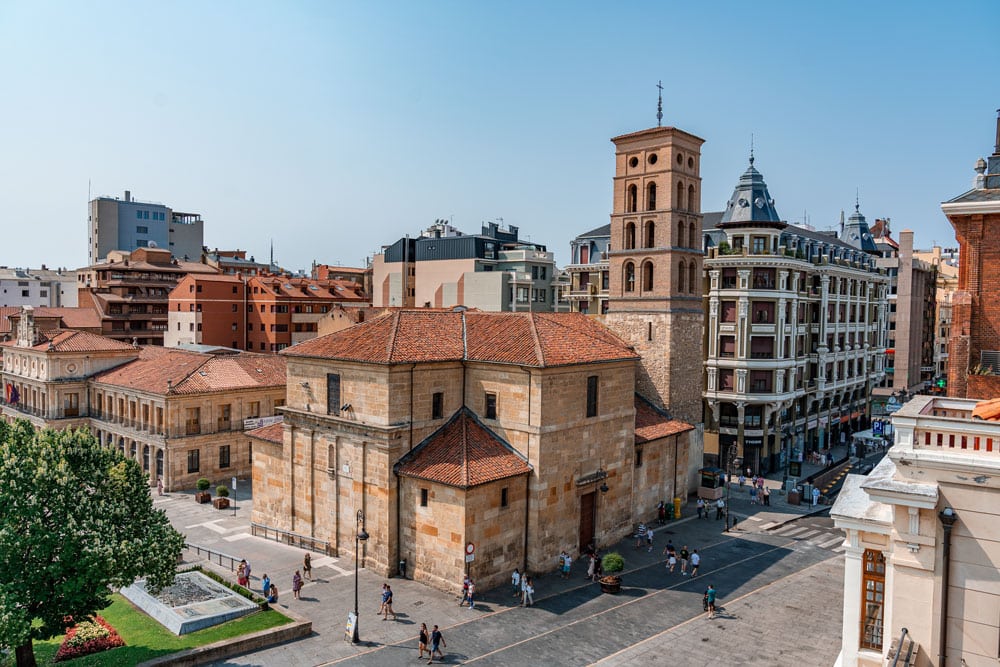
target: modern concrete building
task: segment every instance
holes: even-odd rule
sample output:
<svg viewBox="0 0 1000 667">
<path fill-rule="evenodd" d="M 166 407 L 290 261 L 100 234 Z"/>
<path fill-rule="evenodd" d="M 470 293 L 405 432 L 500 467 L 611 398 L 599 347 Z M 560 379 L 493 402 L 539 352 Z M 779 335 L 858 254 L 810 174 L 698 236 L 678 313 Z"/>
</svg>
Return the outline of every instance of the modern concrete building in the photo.
<svg viewBox="0 0 1000 667">
<path fill-rule="evenodd" d="M 900 233 L 898 242 L 892 238 L 889 218 L 876 220 L 874 227 L 874 240 L 877 251 L 876 266 L 885 271 L 890 280 L 888 298 L 889 308 L 887 360 L 884 379 L 872 392 L 872 414 L 880 416 L 887 414 L 887 404 L 893 395 L 902 396 L 926 390 L 932 386 L 935 374 L 934 366 L 937 313 L 936 291 L 937 285 L 936 265 L 915 257 L 913 231 L 905 229 Z"/>
<path fill-rule="evenodd" d="M 560 309 L 554 256 L 542 245 L 519 239 L 519 229 L 513 225 L 505 229 L 495 222 L 484 223 L 480 235 L 466 235 L 442 221 L 438 221 L 415 239 L 403 238 L 374 256 L 372 264 L 372 302 L 375 307 L 408 307 L 445 308 L 458 305 L 494 312 L 552 312 Z"/>
<path fill-rule="evenodd" d="M 953 299 L 952 336 L 949 350 L 947 387 L 949 396 L 985 398 L 1000 396 L 1000 302 L 996 296 L 1000 291 L 1000 237 L 995 232 L 1000 220 L 1000 112 L 998 112 L 994 153 L 986 160 L 978 159 L 972 189 L 942 204 L 942 209 L 954 228 L 961 259 L 959 266 L 958 285 Z"/>
<path fill-rule="evenodd" d="M 1000 537 L 997 509 L 1000 504 L 1000 421 L 972 417 L 978 401 L 917 395 L 891 416 L 896 440 L 888 455 L 868 476 L 849 475 L 831 511 L 835 524 L 846 533 L 842 650 L 837 663 L 840 667 L 913 666 L 996 666 L 1000 660 Z"/>
<path fill-rule="evenodd" d="M 0 307 L 18 307 L 23 306 L 46 307 L 77 307 L 77 271 L 60 268 L 52 270 L 43 265 L 40 269 L 28 269 L 0 267 Z"/>
<path fill-rule="evenodd" d="M 635 394 L 637 354 L 596 320 L 574 313 L 502 313 L 415 309 L 401 310 L 290 348 L 281 354 L 289 361 L 284 428 L 255 433 L 253 522 L 278 533 L 312 541 L 318 548 L 340 556 L 354 553 L 360 521 L 371 536 L 365 551 L 366 567 L 388 576 L 404 558 L 414 578 L 456 591 L 466 570 L 485 589 L 507 581 L 514 566 L 534 573 L 549 571 L 561 549 L 577 554 L 593 541 L 601 548 L 630 534 L 636 521 L 654 519 L 658 500 L 686 495 L 690 425 L 673 419 Z M 473 563 L 465 560 L 469 543 L 476 549 Z"/>
<path fill-rule="evenodd" d="M 118 250 L 128 252 L 140 248 L 154 247 L 168 250 L 172 256 L 185 261 L 199 261 L 203 249 L 204 227 L 200 214 L 179 212 L 159 203 L 140 201 L 132 198 L 130 191 L 126 190 L 123 199 L 105 196 L 97 197 L 89 202 L 88 231 L 88 261 L 91 265 L 103 262 L 111 251 Z"/>
<path fill-rule="evenodd" d="M 580 235 L 573 240 L 570 245 L 571 260 L 565 269 L 571 281 L 565 296 L 572 312 L 600 315 L 607 314 L 610 282 L 609 271 L 609 252 L 612 226 L 608 224 Z"/>
<path fill-rule="evenodd" d="M 928 250 L 914 252 L 915 258 L 932 265 L 936 268 L 935 312 L 934 369 L 935 376 L 931 391 L 935 393 L 945 393 L 947 377 L 948 353 L 952 327 L 952 304 L 958 284 L 959 251 L 958 247 L 946 248 L 935 246 Z"/>
<path fill-rule="evenodd" d="M 831 234 L 794 226 L 780 219 L 764 179 L 751 159 L 723 213 L 705 213 L 705 351 L 705 462 L 728 468 L 738 456 L 756 473 L 778 470 L 812 452 L 846 439 L 847 433 L 868 423 L 868 396 L 884 375 L 888 279 L 875 265 L 875 257 Z"/>
</svg>

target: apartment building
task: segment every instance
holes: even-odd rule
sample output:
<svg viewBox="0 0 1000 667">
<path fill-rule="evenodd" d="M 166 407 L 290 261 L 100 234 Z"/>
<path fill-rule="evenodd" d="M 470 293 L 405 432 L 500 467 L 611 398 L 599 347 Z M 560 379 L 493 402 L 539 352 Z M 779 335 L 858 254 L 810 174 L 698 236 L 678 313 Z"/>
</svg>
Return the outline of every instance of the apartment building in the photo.
<svg viewBox="0 0 1000 667">
<path fill-rule="evenodd" d="M 935 246 L 929 250 L 915 251 L 914 257 L 935 267 L 936 271 L 935 310 L 934 369 L 935 376 L 931 391 L 935 393 L 945 393 L 947 377 L 948 351 L 952 327 L 952 304 L 958 284 L 959 251 L 958 247 L 946 248 Z"/>
<path fill-rule="evenodd" d="M 610 281 L 609 274 L 610 267 L 609 254 L 611 235 L 611 225 L 607 224 L 580 235 L 570 242 L 570 262 L 565 268 L 569 281 L 569 287 L 564 294 L 572 312 L 603 315 L 607 313 Z"/>
<path fill-rule="evenodd" d="M 77 271 L 60 268 L 53 270 L 43 265 L 40 269 L 28 269 L 0 267 L 0 307 L 18 307 L 23 306 L 46 307 L 77 307 Z"/>
<path fill-rule="evenodd" d="M 182 278 L 170 292 L 168 298 L 167 328 L 164 334 L 163 345 L 167 347 L 204 344 L 223 346 L 239 350 L 247 349 L 248 314 L 247 279 L 239 275 L 217 274 L 188 274 Z"/>
<path fill-rule="evenodd" d="M 553 254 L 546 251 L 545 246 L 520 239 L 518 227 L 511 225 L 504 229 L 496 222 L 484 223 L 481 235 L 467 235 L 442 221 L 438 221 L 415 239 L 404 238 L 385 248 L 372 259 L 372 300 L 374 306 L 445 308 L 458 305 L 489 311 L 508 312 L 551 312 L 564 308 L 559 299 L 559 285 Z"/>
<path fill-rule="evenodd" d="M 168 326 L 168 305 L 169 293 L 186 274 L 216 274 L 217 270 L 204 264 L 173 259 L 168 250 L 157 248 L 140 248 L 130 253 L 111 252 L 107 262 L 80 269 L 78 277 L 78 299 L 80 306 L 96 309 L 102 323 L 102 335 L 140 345 L 162 345 Z"/>
<path fill-rule="evenodd" d="M 708 253 L 705 259 L 705 462 L 726 467 L 738 456 L 755 472 L 779 470 L 809 452 L 826 447 L 868 423 L 868 398 L 885 373 L 888 277 L 876 266 L 874 257 L 829 233 L 818 232 L 782 222 L 761 173 L 754 167 L 752 156 L 749 167 L 740 178 L 723 213 L 705 213 L 703 230 Z"/>
<path fill-rule="evenodd" d="M 995 297 L 1000 291 L 1000 238 L 994 232 L 1000 222 L 1000 112 L 998 112 L 994 153 L 985 160 L 981 158 L 976 163 L 972 189 L 942 204 L 942 210 L 954 228 L 960 255 L 957 289 L 952 303 L 952 335 L 949 349 L 947 386 L 949 397 L 991 398 L 1000 395 L 1000 305 Z"/>
<path fill-rule="evenodd" d="M 92 265 L 103 262 L 113 250 L 119 250 L 127 253 L 139 248 L 160 248 L 166 250 L 173 256 L 186 261 L 198 261 L 202 252 L 204 232 L 204 224 L 200 214 L 177 211 L 160 203 L 141 201 L 133 198 L 130 191 L 125 190 L 123 200 L 117 197 L 101 196 L 89 201 L 88 232 L 88 262 Z"/>
</svg>

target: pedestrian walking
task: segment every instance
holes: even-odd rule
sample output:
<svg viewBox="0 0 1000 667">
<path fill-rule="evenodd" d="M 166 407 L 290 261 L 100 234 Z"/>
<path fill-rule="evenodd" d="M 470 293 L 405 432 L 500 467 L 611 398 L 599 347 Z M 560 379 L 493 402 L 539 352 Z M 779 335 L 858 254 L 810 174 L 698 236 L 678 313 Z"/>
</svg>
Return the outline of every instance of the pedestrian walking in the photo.
<svg viewBox="0 0 1000 667">
<path fill-rule="evenodd" d="M 292 585 L 293 597 L 296 599 L 300 599 L 300 592 L 302 588 L 303 584 L 303 580 L 298 570 L 296 570 L 293 576 L 292 581 Z"/>
<path fill-rule="evenodd" d="M 533 578 L 529 577 L 526 577 L 527 583 L 525 590 L 525 597 L 526 599 L 525 606 L 533 606 L 534 603 L 533 598 L 534 591 L 533 582 Z"/>
<path fill-rule="evenodd" d="M 657 512 L 658 520 L 659 525 L 664 525 L 666 522 L 666 506 L 665 501 L 661 500 L 658 504 L 657 508 Z"/>
<path fill-rule="evenodd" d="M 686 544 L 681 549 L 679 553 L 680 557 L 680 565 L 682 577 L 687 575 L 686 571 L 687 567 L 689 558 L 689 552 Z"/>
<path fill-rule="evenodd" d="M 742 474 L 741 473 L 738 479 L 739 487 L 742 490 L 746 482 L 746 477 Z"/>
<path fill-rule="evenodd" d="M 161 496 L 163 495 L 163 483 L 162 478 L 158 477 L 157 482 L 157 487 L 158 495 Z"/>
<path fill-rule="evenodd" d="M 676 550 L 672 542 L 672 540 L 668 538 L 668 542 L 663 551 L 663 555 L 668 555 Z"/>
<path fill-rule="evenodd" d="M 592 554 L 589 558 L 589 562 L 588 566 L 587 575 L 588 579 L 594 580 L 595 571 L 596 565 L 596 555 Z"/>
<path fill-rule="evenodd" d="M 716 591 L 713 585 L 710 584 L 707 589 L 705 594 L 709 613 L 709 619 L 713 619 L 716 611 Z"/>
<path fill-rule="evenodd" d="M 311 555 L 309 552 L 305 552 L 303 560 L 303 576 L 311 581 L 312 581 L 311 572 L 312 568 L 311 559 Z"/>
<path fill-rule="evenodd" d="M 694 549 L 691 554 L 690 558 L 690 562 L 692 567 L 691 576 L 693 577 L 697 576 L 700 564 L 701 557 L 698 553 L 697 549 Z"/>
<path fill-rule="evenodd" d="M 393 602 L 393 594 L 389 585 L 385 583 L 383 595 L 383 620 L 387 620 L 388 615 L 392 614 L 394 622 L 397 618 L 392 606 Z"/>
<path fill-rule="evenodd" d="M 668 553 L 667 566 L 668 572 L 672 574 L 676 566 L 677 562 L 676 552 L 672 550 Z"/>
<path fill-rule="evenodd" d="M 385 607 L 386 595 L 388 584 L 384 582 L 381 589 L 380 601 L 380 605 L 377 615 L 383 615 Z"/>
<path fill-rule="evenodd" d="M 474 604 L 475 586 L 474 581 L 470 580 L 468 590 L 468 598 L 469 602 L 468 609 L 474 609 Z"/>
<path fill-rule="evenodd" d="M 749 490 L 750 496 L 750 503 L 753 505 L 757 504 L 757 490 L 756 485 L 752 485 Z"/>
<path fill-rule="evenodd" d="M 817 506 L 820 496 L 820 491 L 818 487 L 813 487 L 812 492 L 812 506 Z"/>
<path fill-rule="evenodd" d="M 652 552 L 653 546 L 654 535 L 654 531 L 651 526 L 647 528 L 646 536 L 647 548 L 647 552 Z"/>
<path fill-rule="evenodd" d="M 418 650 L 419 652 L 418 659 L 422 659 L 424 655 L 425 650 L 430 654 L 428 647 L 429 637 L 429 633 L 425 623 L 421 623 L 420 627 L 418 643 Z"/>
<path fill-rule="evenodd" d="M 769 487 L 765 486 L 762 490 L 762 497 L 764 506 L 770 506 L 770 491 Z"/>
<path fill-rule="evenodd" d="M 431 649 L 430 658 L 427 664 L 432 664 L 435 655 L 436 653 L 443 662 L 444 656 L 440 649 L 441 646 L 447 647 L 446 641 L 444 640 L 443 636 L 438 627 L 438 625 L 434 625 L 430 636 L 431 644 Z"/>
<path fill-rule="evenodd" d="M 521 575 L 521 606 L 526 606 L 528 600 L 528 596 L 527 591 L 529 587 L 529 578 L 526 572 Z"/>
<path fill-rule="evenodd" d="M 635 535 L 635 548 L 636 550 L 640 549 L 645 537 L 646 528 L 645 524 L 641 522 L 638 527 L 637 531 Z"/>
<path fill-rule="evenodd" d="M 513 597 L 518 597 L 521 593 L 521 575 L 518 569 L 519 568 L 515 568 L 512 574 L 511 580 L 512 586 Z"/>
<path fill-rule="evenodd" d="M 715 520 L 723 519 L 723 515 L 725 506 L 725 501 L 721 497 L 716 500 L 716 511 Z"/>
<path fill-rule="evenodd" d="M 269 595 L 270 590 L 271 582 L 267 574 L 265 573 L 262 580 L 261 587 L 262 592 L 265 598 Z"/>
<path fill-rule="evenodd" d="M 697 500 L 696 504 L 697 518 L 701 520 L 704 510 L 705 512 L 705 504 L 703 499 L 700 496 Z"/>
<path fill-rule="evenodd" d="M 241 562 L 245 564 L 244 572 L 247 582 L 245 586 L 249 587 L 249 582 L 251 575 L 251 566 L 250 562 L 243 559 Z"/>
<path fill-rule="evenodd" d="M 573 558 L 567 553 L 564 558 L 563 562 L 562 571 L 562 578 L 566 579 L 570 579 L 570 570 Z"/>
<path fill-rule="evenodd" d="M 242 559 L 239 564 L 237 568 L 237 581 L 240 586 L 247 587 L 248 583 L 247 573 L 246 575 L 247 565 L 245 559 Z"/>
</svg>

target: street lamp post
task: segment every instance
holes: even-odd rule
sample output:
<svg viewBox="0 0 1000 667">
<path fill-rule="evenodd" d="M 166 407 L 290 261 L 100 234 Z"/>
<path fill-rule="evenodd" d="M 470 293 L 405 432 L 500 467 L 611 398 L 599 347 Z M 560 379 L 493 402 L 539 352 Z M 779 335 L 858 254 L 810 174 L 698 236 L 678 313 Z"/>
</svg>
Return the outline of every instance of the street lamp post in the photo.
<svg viewBox="0 0 1000 667">
<path fill-rule="evenodd" d="M 727 465 L 726 480 L 727 485 L 726 490 L 727 499 L 726 503 L 725 522 L 725 532 L 729 532 L 730 528 L 731 503 L 732 473 L 734 466 L 741 467 L 743 462 L 742 458 L 736 456 L 737 452 L 737 447 L 734 443 L 729 450 Z"/>
<path fill-rule="evenodd" d="M 358 593 L 359 573 L 359 555 L 361 542 L 366 542 L 370 535 L 365 531 L 364 524 L 365 518 L 362 510 L 358 510 L 356 520 L 356 538 L 355 561 L 354 619 L 352 641 L 355 644 L 359 643 L 359 597 Z"/>
</svg>

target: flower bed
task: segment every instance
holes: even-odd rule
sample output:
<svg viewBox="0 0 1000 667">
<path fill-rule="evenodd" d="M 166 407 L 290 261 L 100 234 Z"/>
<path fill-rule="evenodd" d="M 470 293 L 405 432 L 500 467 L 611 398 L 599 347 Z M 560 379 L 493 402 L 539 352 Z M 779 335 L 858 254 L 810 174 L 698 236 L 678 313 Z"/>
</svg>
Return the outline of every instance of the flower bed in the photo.
<svg viewBox="0 0 1000 667">
<path fill-rule="evenodd" d="M 92 620 L 83 621 L 68 629 L 65 637 L 53 660 L 54 662 L 65 661 L 123 646 L 125 643 L 114 628 L 110 625 L 100 616 L 95 615 Z"/>
</svg>

